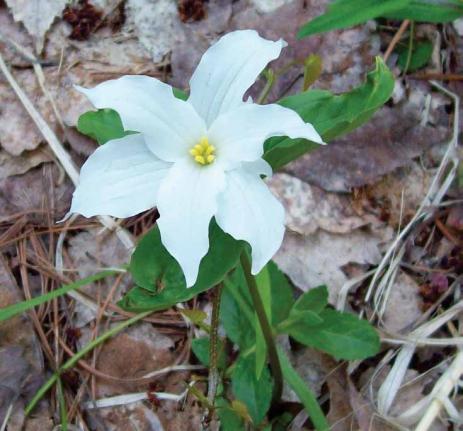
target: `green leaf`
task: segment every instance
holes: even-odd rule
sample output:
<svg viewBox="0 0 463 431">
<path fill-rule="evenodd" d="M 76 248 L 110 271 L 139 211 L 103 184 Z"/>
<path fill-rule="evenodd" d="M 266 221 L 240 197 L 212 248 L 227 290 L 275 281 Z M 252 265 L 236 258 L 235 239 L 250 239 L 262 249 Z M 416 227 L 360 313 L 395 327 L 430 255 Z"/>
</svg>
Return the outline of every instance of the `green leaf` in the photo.
<svg viewBox="0 0 463 431">
<path fill-rule="evenodd" d="M 223 232 L 213 220 L 209 228 L 210 250 L 201 262 L 198 277 L 194 286 L 187 288 L 183 273 L 178 263 L 168 252 L 162 244 L 158 227 L 156 226 L 142 238 L 132 256 L 129 269 L 137 286 L 128 293 L 120 302 L 120 307 L 131 311 L 160 310 L 168 308 L 177 303 L 184 302 L 209 289 L 221 282 L 225 277 L 238 263 L 243 246 L 242 242 L 234 240 L 231 236 Z"/>
<path fill-rule="evenodd" d="M 407 68 L 407 71 L 413 72 L 425 66 L 429 61 L 431 57 L 433 49 L 433 44 L 429 41 L 424 41 L 416 44 L 413 48 L 411 54 L 409 63 L 407 67 L 408 52 L 408 47 L 402 45 L 395 50 L 399 53 L 397 64 L 403 72 Z"/>
<path fill-rule="evenodd" d="M 102 145 L 111 140 L 121 138 L 128 135 L 136 133 L 132 131 L 125 131 L 119 114 L 115 110 L 104 108 L 106 109 L 100 109 L 96 111 L 88 111 L 80 116 L 77 123 L 77 128 L 79 132 L 96 140 L 98 144 Z"/>
<path fill-rule="evenodd" d="M 288 317 L 278 325 L 278 331 L 286 333 L 291 326 L 295 323 L 307 326 L 313 326 L 320 325 L 324 320 L 318 315 L 325 309 L 328 304 L 328 291 L 325 285 L 312 289 L 300 296 L 291 309 Z"/>
<path fill-rule="evenodd" d="M 294 391 L 304 406 L 317 431 L 328 431 L 330 428 L 326 418 L 323 413 L 314 394 L 298 374 L 283 351 L 279 347 L 278 353 L 284 379 Z"/>
<path fill-rule="evenodd" d="M 295 310 L 300 312 L 305 311 L 311 311 L 314 313 L 319 314 L 325 309 L 328 304 L 328 290 L 326 286 L 319 286 L 311 289 L 300 296 L 295 303 L 291 311 Z"/>
<path fill-rule="evenodd" d="M 245 404 L 255 426 L 262 422 L 270 406 L 272 396 L 273 382 L 268 367 L 264 367 L 263 371 L 258 379 L 255 372 L 255 354 L 251 353 L 246 355 L 241 354 L 236 362 L 231 376 L 233 393 L 237 399 Z"/>
<path fill-rule="evenodd" d="M 382 17 L 399 20 L 403 20 L 407 19 L 420 22 L 427 22 L 440 23 L 452 21 L 463 16 L 463 3 L 459 0 L 343 0 L 338 0 L 330 3 L 325 14 L 319 16 L 304 25 L 299 29 L 298 38 L 306 37 L 317 33 L 321 33 L 333 30 L 346 28 L 363 23 L 371 19 Z"/>
<path fill-rule="evenodd" d="M 332 309 L 325 309 L 318 315 L 322 318 L 323 322 L 318 325 L 307 325 L 303 318 L 299 321 L 293 320 L 290 325 L 285 325 L 285 331 L 298 342 L 325 352 L 333 356 L 338 359 L 344 359 L 348 360 L 363 359 L 374 355 L 379 352 L 380 344 L 379 337 L 375 329 L 368 321 L 359 319 L 357 316 L 349 313 L 342 313 Z"/>
<path fill-rule="evenodd" d="M 202 337 L 193 339 L 191 346 L 193 352 L 200 362 L 205 366 L 209 367 L 210 363 L 210 337 Z M 226 358 L 225 345 L 222 339 L 219 338 L 217 348 L 217 367 L 220 369 L 224 369 L 226 366 Z"/>
<path fill-rule="evenodd" d="M 215 404 L 217 413 L 220 420 L 220 431 L 245 431 L 246 429 L 244 421 L 240 414 L 223 398 L 216 398 Z"/>
<path fill-rule="evenodd" d="M 255 345 L 256 341 L 255 331 L 249 329 L 254 327 L 255 316 L 251 298 L 248 291 L 243 271 L 240 264 L 232 274 L 224 280 L 224 286 L 222 293 L 220 312 L 220 320 L 229 339 L 234 343 L 238 345 L 241 351 L 245 350 Z"/>
<path fill-rule="evenodd" d="M 363 124 L 390 98 L 394 85 L 394 77 L 381 58 L 377 56 L 375 69 L 367 74 L 366 83 L 346 93 L 336 95 L 324 90 L 311 90 L 282 99 L 279 103 L 283 106 L 295 111 L 307 122 L 311 123 L 326 142 L 336 137 L 349 132 Z M 319 145 L 303 139 L 292 139 L 284 137 L 275 137 L 266 141 L 264 158 L 276 170 L 307 152 L 319 147 Z"/>
<path fill-rule="evenodd" d="M 407 19 L 420 22 L 443 23 L 455 20 L 463 16 L 463 2 L 460 0 L 412 0 L 404 7 L 383 15 L 386 18 L 401 20 Z"/>
<path fill-rule="evenodd" d="M 322 72 L 322 60 L 320 56 L 316 54 L 311 54 L 304 60 L 304 72 L 303 87 L 303 91 L 305 91 L 318 79 Z"/>
<path fill-rule="evenodd" d="M 59 297 L 73 290 L 77 290 L 79 288 L 104 278 L 118 273 L 118 271 L 112 270 L 107 270 L 63 286 L 61 288 L 53 290 L 46 294 L 24 301 L 0 309 L 0 322 L 11 318 L 25 311 Z"/>
<path fill-rule="evenodd" d="M 374 18 L 393 12 L 407 5 L 410 0 L 338 0 L 329 4 L 328 8 L 325 14 L 319 16 L 307 23 L 298 30 L 297 38 L 303 38 L 315 34 L 353 26 L 367 21 Z"/>
<path fill-rule="evenodd" d="M 256 341 L 255 332 L 248 329 L 255 326 L 255 314 L 251 299 L 241 266 L 239 266 L 225 281 L 222 296 L 220 315 L 221 322 L 224 327 L 228 337 L 243 350 L 245 350 L 255 345 Z M 266 266 L 270 280 L 270 289 L 272 325 L 275 327 L 288 317 L 291 308 L 294 303 L 292 287 L 284 274 L 280 271 L 275 263 L 270 261 Z"/>
</svg>

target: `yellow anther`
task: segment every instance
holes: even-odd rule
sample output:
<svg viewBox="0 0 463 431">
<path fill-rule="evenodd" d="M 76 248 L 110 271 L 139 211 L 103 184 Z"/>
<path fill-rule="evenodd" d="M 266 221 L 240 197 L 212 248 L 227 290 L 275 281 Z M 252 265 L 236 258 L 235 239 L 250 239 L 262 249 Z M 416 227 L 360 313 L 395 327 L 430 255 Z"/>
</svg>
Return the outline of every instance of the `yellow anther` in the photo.
<svg viewBox="0 0 463 431">
<path fill-rule="evenodd" d="M 215 159 L 215 147 L 212 145 L 210 145 L 207 137 L 202 137 L 199 141 L 199 143 L 195 145 L 191 148 L 189 152 L 196 162 L 201 165 L 206 165 L 212 163 Z"/>
<path fill-rule="evenodd" d="M 195 161 L 198 163 L 202 165 L 206 164 L 206 161 L 204 157 L 199 155 L 198 155 L 194 157 Z"/>
</svg>

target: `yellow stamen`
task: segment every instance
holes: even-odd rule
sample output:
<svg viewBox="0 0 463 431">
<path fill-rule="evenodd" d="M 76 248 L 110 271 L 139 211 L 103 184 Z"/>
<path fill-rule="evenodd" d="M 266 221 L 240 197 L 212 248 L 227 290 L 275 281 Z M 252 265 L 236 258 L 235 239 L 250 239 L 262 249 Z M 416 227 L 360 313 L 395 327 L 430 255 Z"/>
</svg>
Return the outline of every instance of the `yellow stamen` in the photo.
<svg viewBox="0 0 463 431">
<path fill-rule="evenodd" d="M 203 165 L 207 165 L 212 163 L 216 159 L 215 152 L 215 147 L 209 144 L 208 138 L 204 136 L 200 139 L 198 144 L 194 145 L 190 150 L 189 153 L 198 164 Z"/>
</svg>

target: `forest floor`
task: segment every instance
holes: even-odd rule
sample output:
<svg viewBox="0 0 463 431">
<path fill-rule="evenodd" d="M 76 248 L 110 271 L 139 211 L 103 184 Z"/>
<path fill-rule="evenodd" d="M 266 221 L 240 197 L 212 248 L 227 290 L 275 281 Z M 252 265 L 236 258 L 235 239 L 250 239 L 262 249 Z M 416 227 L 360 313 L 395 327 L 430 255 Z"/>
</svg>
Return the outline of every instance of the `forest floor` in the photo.
<svg viewBox="0 0 463 431">
<path fill-rule="evenodd" d="M 459 95 L 463 87 L 463 42 L 457 25 L 415 24 L 415 38 L 432 42 L 433 51 L 427 65 L 416 72 L 402 74 L 394 51 L 387 62 L 397 79 L 392 98 L 366 125 L 285 167 L 268 181 L 273 192 L 283 201 L 287 212 L 287 230 L 284 243 L 274 260 L 295 286 L 295 295 L 321 284 L 328 285 L 331 306 L 359 314 L 375 323 L 383 341 L 380 355 L 358 363 L 337 362 L 308 348 L 287 346 L 293 364 L 318 396 L 334 430 L 370 430 L 409 429 L 426 411 L 437 406 L 439 418 L 430 430 L 457 429 L 463 407 L 463 393 L 454 389 L 447 370 L 463 373 L 462 344 L 463 204 L 457 138 L 463 128 L 457 117 Z M 203 52 L 224 32 L 251 27 L 269 39 L 283 38 L 290 44 L 272 67 L 286 69 L 269 96 L 269 103 L 299 91 L 302 85 L 301 63 L 310 53 L 321 56 L 324 71 L 312 87 L 341 93 L 361 84 L 374 65 L 374 56 L 384 56 L 401 24 L 373 22 L 296 41 L 296 29 L 325 10 L 327 0 L 157 0 L 93 0 L 66 7 L 65 0 L 0 0 L 0 62 L 5 63 L 18 87 L 0 73 L 0 308 L 46 292 L 109 267 L 118 267 L 130 261 L 131 244 L 156 223 L 156 210 L 116 223 L 128 233 L 126 242 L 96 219 L 79 218 L 58 224 L 68 210 L 79 167 L 98 145 L 75 130 L 78 116 L 93 107 L 72 86 L 78 84 L 87 87 L 126 74 L 152 75 L 184 90 Z M 195 332 L 175 309 L 157 313 L 110 339 L 62 375 L 63 387 L 54 387 L 43 398 L 30 417 L 23 410 L 45 380 L 85 344 L 130 315 L 115 304 L 131 286 L 130 276 L 121 272 L 40 307 L 0 324 L 0 429 L 8 422 L 6 430 L 51 430 L 60 424 L 58 391 L 66 406 L 70 430 L 200 430 L 203 409 L 192 394 L 175 400 L 156 399 L 154 392 L 181 394 L 193 375 L 208 376 L 190 350 Z M 285 387 L 286 409 L 297 414 L 290 429 L 312 429 L 294 393 Z M 211 313 L 210 298 L 205 294 L 185 305 Z M 96 405 L 89 401 L 121 396 L 118 402 Z M 259 81 L 249 94 L 258 95 L 263 84 Z M 408 44 L 407 31 L 400 40 Z M 443 72 L 453 75 L 442 81 Z"/>
</svg>

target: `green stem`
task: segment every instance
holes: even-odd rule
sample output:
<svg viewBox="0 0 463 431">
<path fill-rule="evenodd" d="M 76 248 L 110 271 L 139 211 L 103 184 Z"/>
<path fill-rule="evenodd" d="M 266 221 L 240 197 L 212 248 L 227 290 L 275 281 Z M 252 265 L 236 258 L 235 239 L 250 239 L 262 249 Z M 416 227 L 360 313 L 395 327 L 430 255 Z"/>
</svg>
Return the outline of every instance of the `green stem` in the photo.
<svg viewBox="0 0 463 431">
<path fill-rule="evenodd" d="M 263 104 L 266 100 L 275 82 L 275 78 L 276 78 L 274 71 L 272 69 L 264 70 L 264 74 L 267 80 L 265 85 L 257 99 L 257 104 Z"/>
<path fill-rule="evenodd" d="M 121 323 L 95 339 L 74 355 L 59 368 L 52 376 L 38 391 L 34 396 L 25 409 L 25 414 L 28 415 L 33 410 L 36 405 L 49 389 L 58 381 L 61 374 L 65 371 L 71 368 L 83 357 L 97 346 L 109 338 L 110 338 L 127 327 L 151 314 L 153 311 L 148 311 L 139 314 Z"/>
<path fill-rule="evenodd" d="M 208 400 L 210 405 L 214 406 L 218 383 L 219 382 L 218 361 L 218 337 L 219 317 L 221 297 L 222 288 L 222 284 L 220 284 L 213 290 L 211 323 L 210 340 L 210 348 L 209 353 L 210 357 L 209 370 Z"/>
<path fill-rule="evenodd" d="M 411 21 L 410 30 L 409 40 L 407 56 L 406 63 L 404 69 L 403 74 L 406 75 L 410 65 L 413 49 L 414 29 L 414 21 Z"/>
<path fill-rule="evenodd" d="M 0 309 L 0 322 L 8 319 L 29 309 L 59 297 L 69 292 L 114 274 L 119 271 L 114 270 L 106 270 L 77 281 L 63 286 L 48 293 L 31 299 L 29 300 L 20 302 L 4 308 Z"/>
<path fill-rule="evenodd" d="M 315 395 L 292 366 L 288 358 L 282 349 L 279 349 L 278 352 L 280 361 L 285 379 L 288 384 L 294 391 L 301 401 L 310 417 L 317 431 L 328 431 L 330 427 L 326 418 L 319 404 Z"/>
<path fill-rule="evenodd" d="M 245 251 L 241 255 L 241 262 L 244 272 L 246 280 L 252 299 L 253 303 L 262 331 L 267 347 L 271 369 L 274 380 L 273 402 L 278 402 L 281 398 L 283 387 L 283 380 L 282 371 L 272 330 L 268 317 L 265 311 L 264 305 L 260 296 L 255 278 L 251 273 L 251 264 Z"/>
<path fill-rule="evenodd" d="M 61 423 L 61 431 L 67 431 L 68 427 L 68 420 L 64 390 L 63 385 L 61 379 L 58 378 L 57 383 L 59 406 Z"/>
</svg>

